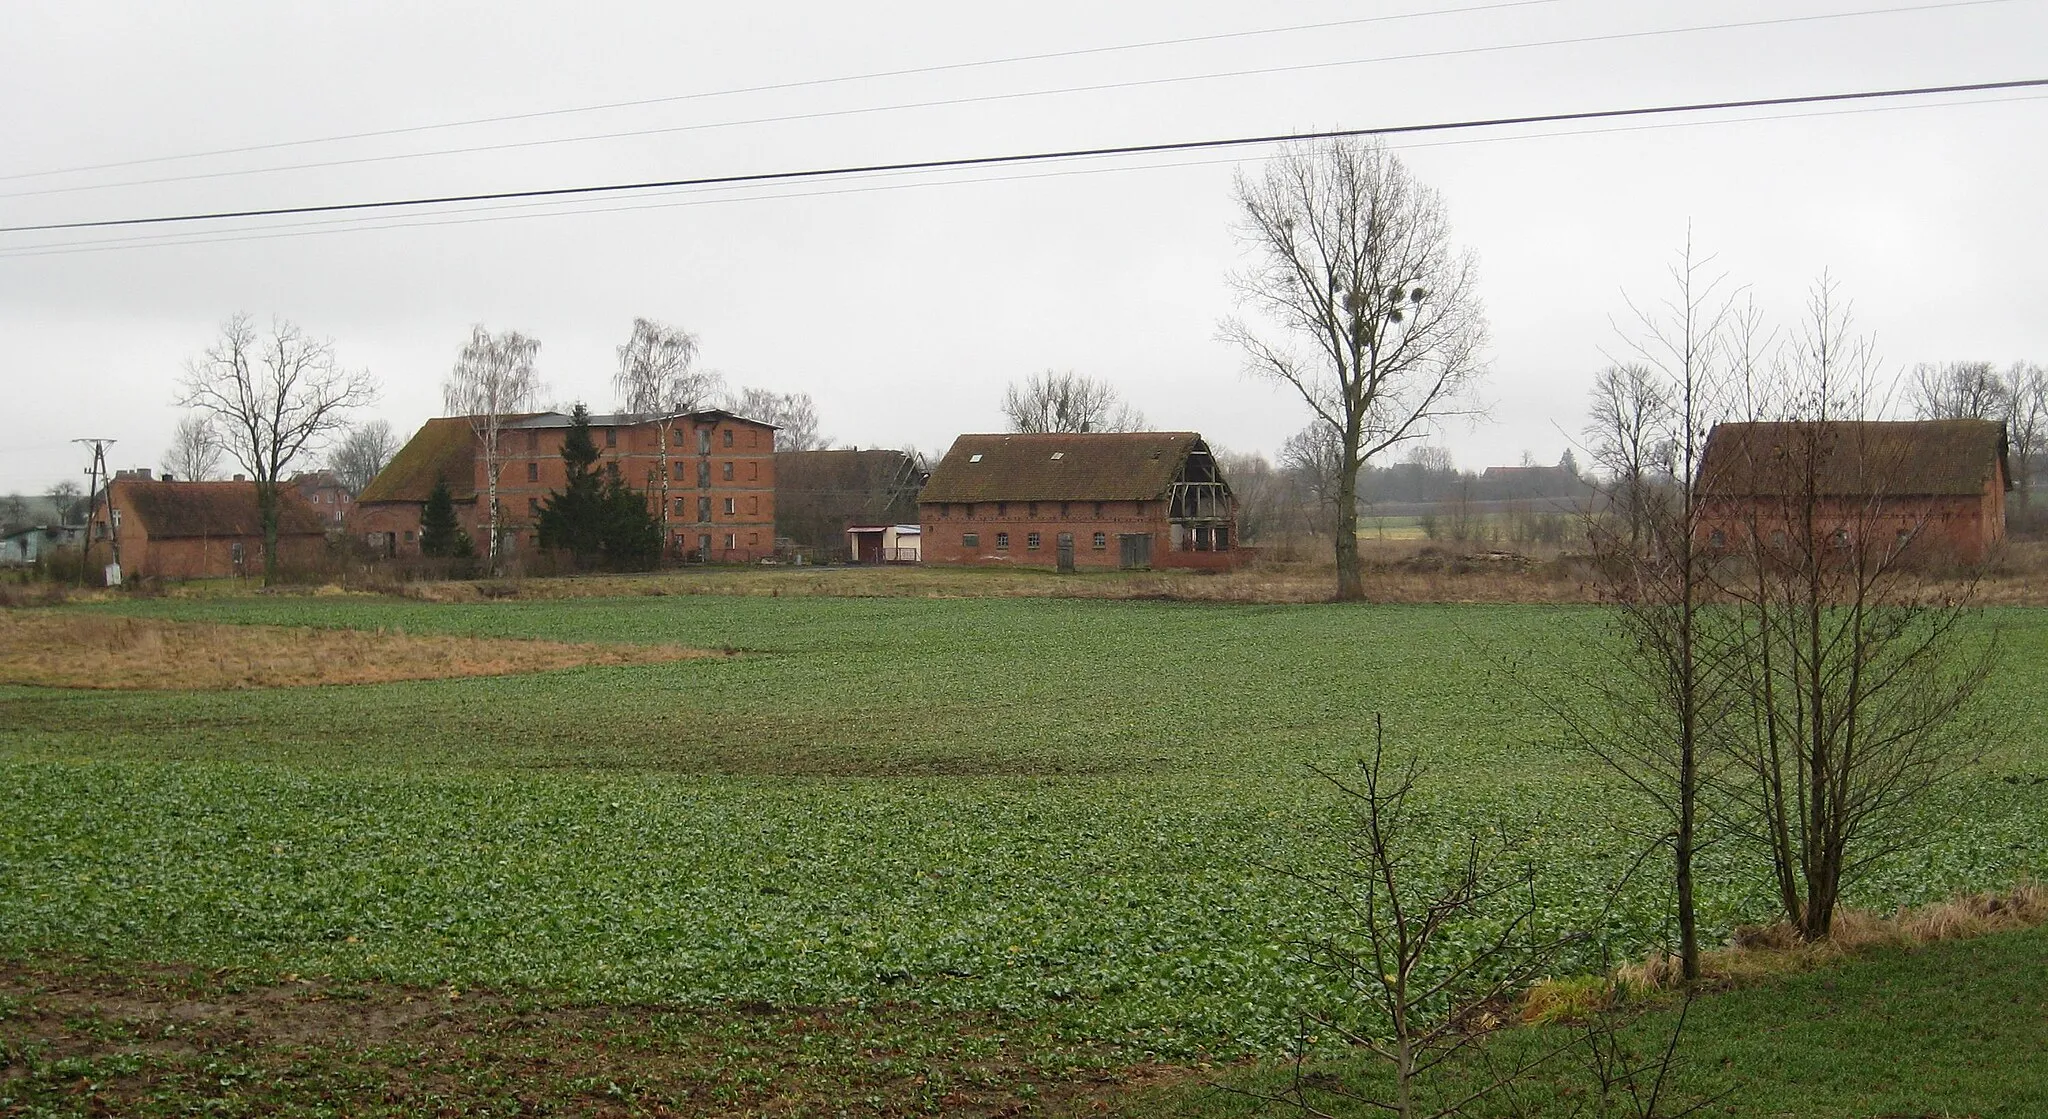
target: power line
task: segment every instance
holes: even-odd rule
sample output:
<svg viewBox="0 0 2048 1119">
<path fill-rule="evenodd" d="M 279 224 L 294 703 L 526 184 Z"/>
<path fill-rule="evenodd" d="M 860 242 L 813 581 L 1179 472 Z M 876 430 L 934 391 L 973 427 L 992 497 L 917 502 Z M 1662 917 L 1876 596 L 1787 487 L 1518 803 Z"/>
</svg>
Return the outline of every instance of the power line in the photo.
<svg viewBox="0 0 2048 1119">
<path fill-rule="evenodd" d="M 1395 14 L 1029 54 L 776 83 L 441 122 L 71 167 L 0 175 L 0 181 L 42 177 L 357 140 L 674 103 L 954 71 L 1318 30 L 1323 30 L 1553 4 L 1562 0 L 1504 0 L 1462 7 Z"/>
<path fill-rule="evenodd" d="M 1718 31 L 1751 29 L 1845 19 L 1957 9 L 2018 2 L 2014 0 L 1954 0 L 1945 2 L 1687 26 L 1383 55 L 1374 57 L 1178 75 L 1031 90 L 905 102 L 658 127 L 309 162 L 248 169 L 204 172 L 1 193 L 0 198 L 24 198 L 340 167 L 657 136 L 721 129 L 849 117 L 916 109 L 948 107 L 1294 73 L 1362 66 L 1657 38 Z"/>
<path fill-rule="evenodd" d="M 941 186 L 960 186 L 1049 178 L 1228 165 L 1239 160 L 1224 158 L 1077 168 L 1051 172 L 885 183 L 863 180 L 864 184 L 839 189 L 670 200 L 671 196 L 710 193 L 721 188 L 684 188 L 648 196 L 659 200 L 630 205 L 565 207 L 578 205 L 575 201 L 537 201 L 449 210 L 374 225 L 371 218 L 348 217 L 250 227 L 226 233 L 189 232 L 76 242 L 54 242 L 0 250 L 0 259 L 113 251 L 126 249 L 211 245 L 338 233 L 388 231 L 558 217 L 586 216 L 771 200 L 790 200 Z M 1704 120 L 1667 121 L 1594 129 L 1577 129 L 1392 145 L 1402 151 L 1477 144 L 1604 135 L 1682 127 L 1700 127 L 2032 101 L 2048 95 L 2038 95 L 1774 114 Z"/>
<path fill-rule="evenodd" d="M 1415 124 L 1061 150 L 1017 154 L 965 157 L 660 180 L 354 202 L 49 223 L 0 227 L 0 234 L 170 224 L 306 214 L 358 212 L 477 202 L 576 197 L 693 187 L 754 185 L 873 174 L 1027 164 L 1056 160 L 1264 146 L 1303 141 L 1406 135 L 1537 124 L 1830 103 L 2048 87 L 2048 78 L 1707 102 Z"/>
</svg>

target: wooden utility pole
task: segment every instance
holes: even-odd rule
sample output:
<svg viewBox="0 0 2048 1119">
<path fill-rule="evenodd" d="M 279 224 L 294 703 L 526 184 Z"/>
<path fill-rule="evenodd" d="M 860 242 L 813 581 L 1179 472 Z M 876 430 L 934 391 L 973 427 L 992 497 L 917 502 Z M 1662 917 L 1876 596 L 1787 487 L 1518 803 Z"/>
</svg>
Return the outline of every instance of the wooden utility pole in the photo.
<svg viewBox="0 0 2048 1119">
<path fill-rule="evenodd" d="M 106 486 L 111 487 L 104 450 L 118 440 L 107 438 L 79 438 L 71 441 L 89 446 L 92 452 L 92 461 L 86 472 L 89 478 L 88 505 L 80 574 L 81 586 L 87 585 L 91 563 L 91 549 L 93 541 L 93 518 L 100 499 L 103 479 L 107 479 Z M 109 511 L 108 517 L 112 562 L 117 566 L 120 561 L 118 523 L 113 516 L 110 491 L 107 496 Z"/>
</svg>

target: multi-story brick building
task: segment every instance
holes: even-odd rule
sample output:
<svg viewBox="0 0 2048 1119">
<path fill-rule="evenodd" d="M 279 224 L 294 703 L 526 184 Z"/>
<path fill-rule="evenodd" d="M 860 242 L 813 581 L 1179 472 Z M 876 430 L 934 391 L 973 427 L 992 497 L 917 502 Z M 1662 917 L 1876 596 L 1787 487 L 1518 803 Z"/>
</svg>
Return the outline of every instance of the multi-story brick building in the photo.
<svg viewBox="0 0 2048 1119">
<path fill-rule="evenodd" d="M 348 515 L 353 506 L 354 496 L 332 470 L 294 473 L 286 484 L 297 492 L 299 496 L 318 510 L 329 531 L 338 533 L 344 530 Z"/>
<path fill-rule="evenodd" d="M 922 557 L 924 563 L 1035 566 L 1105 569 L 1156 567 L 1230 568 L 1247 555 L 1236 547 L 1235 500 L 1204 440 L 1194 432 L 961 435 L 935 469 L 919 497 Z"/>
<path fill-rule="evenodd" d="M 616 466 L 629 484 L 647 494 L 651 510 L 665 514 L 669 558 L 714 562 L 752 562 L 773 553 L 775 511 L 774 426 L 718 409 L 665 416 L 593 415 L 589 420 L 600 455 L 596 467 Z M 384 555 L 418 555 L 421 516 L 438 479 L 447 481 L 460 524 L 483 551 L 490 519 L 480 496 L 488 491 L 483 448 L 469 417 L 445 417 L 429 420 L 357 498 L 350 530 Z M 561 446 L 572 420 L 566 413 L 550 412 L 507 417 L 501 430 L 498 493 L 505 544 L 515 553 L 537 546 L 536 524 L 543 501 L 566 486 Z M 667 430 L 667 476 L 660 470 L 661 429 Z"/>
</svg>

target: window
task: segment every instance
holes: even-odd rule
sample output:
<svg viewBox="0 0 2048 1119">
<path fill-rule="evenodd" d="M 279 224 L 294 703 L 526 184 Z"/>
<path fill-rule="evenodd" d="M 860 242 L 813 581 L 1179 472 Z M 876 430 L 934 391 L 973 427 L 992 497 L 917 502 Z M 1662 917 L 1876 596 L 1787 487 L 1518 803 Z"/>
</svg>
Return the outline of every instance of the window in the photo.
<svg viewBox="0 0 2048 1119">
<path fill-rule="evenodd" d="M 404 542 L 409 544 L 415 541 L 415 533 L 411 530 L 405 530 L 403 535 Z"/>
<path fill-rule="evenodd" d="M 734 437 L 734 433 L 730 428 L 723 430 L 723 434 L 722 442 L 723 446 L 729 448 L 734 446 L 735 441 Z"/>
<path fill-rule="evenodd" d="M 750 547 L 757 546 L 759 534 L 756 532 L 750 532 L 748 535 L 748 544 Z"/>
<path fill-rule="evenodd" d="M 676 498 L 674 501 L 674 516 L 679 519 L 686 517 L 687 513 L 686 498 Z"/>
<path fill-rule="evenodd" d="M 970 532 L 962 533 L 962 544 L 964 549 L 974 550 L 978 550 L 979 546 L 979 542 L 978 533 Z"/>
<path fill-rule="evenodd" d="M 735 477 L 735 468 L 734 463 L 727 461 L 722 464 L 722 480 L 727 481 L 733 481 Z"/>
<path fill-rule="evenodd" d="M 698 498 L 697 507 L 697 521 L 702 522 L 707 522 L 711 520 L 711 499 L 707 496 Z M 705 547 L 709 547 L 708 536 L 705 540 Z"/>
<path fill-rule="evenodd" d="M 708 454 L 711 449 L 712 432 L 710 427 L 704 426 L 697 429 L 698 454 Z M 703 542 L 703 549 L 708 550 L 710 541 L 706 537 Z"/>
<path fill-rule="evenodd" d="M 527 462 L 527 481 L 531 483 L 537 483 L 539 480 L 539 475 L 538 462 Z"/>
<path fill-rule="evenodd" d="M 537 452 L 539 444 L 537 430 L 529 430 L 526 434 L 526 442 L 528 453 Z"/>
<path fill-rule="evenodd" d="M 1071 551 L 1074 542 L 1072 533 L 1063 532 L 1058 535 L 1057 539 L 1058 547 L 1064 551 Z"/>
<path fill-rule="evenodd" d="M 749 462 L 748 481 L 759 481 L 759 462 Z"/>
<path fill-rule="evenodd" d="M 1106 548 L 1106 534 L 1102 532 L 1095 532 L 1092 537 L 1092 548 L 1096 550 L 1102 550 Z"/>
<path fill-rule="evenodd" d="M 700 488 L 708 488 L 711 483 L 711 463 L 707 460 L 700 460 L 698 464 L 698 484 Z"/>
<path fill-rule="evenodd" d="M 1028 516 L 1034 519 L 1038 516 L 1038 502 L 1030 502 L 1027 507 Z"/>
<path fill-rule="evenodd" d="M 1041 546 L 1041 534 L 1038 532 L 1031 532 L 1027 534 L 1027 550 L 1039 550 Z"/>
<path fill-rule="evenodd" d="M 605 446 L 608 448 L 614 448 L 617 444 L 617 432 L 615 428 L 605 428 Z"/>
<path fill-rule="evenodd" d="M 1214 528 L 1214 549 L 1219 552 L 1229 550 L 1229 526 L 1219 525 Z"/>
<path fill-rule="evenodd" d="M 700 534 L 698 537 L 698 551 L 700 560 L 708 559 L 708 555 L 711 550 L 712 537 L 708 534 Z"/>
<path fill-rule="evenodd" d="M 671 463 L 672 471 L 672 481 L 678 482 L 682 482 L 686 481 L 686 464 L 682 461 L 674 461 Z"/>
<path fill-rule="evenodd" d="M 1709 535 L 1709 546 L 1716 550 L 1724 549 L 1726 545 L 1726 534 L 1723 529 L 1715 528 Z"/>
<path fill-rule="evenodd" d="M 1838 528 L 1832 533 L 1831 542 L 1833 547 L 1840 549 L 1849 547 L 1850 537 L 1846 528 Z"/>
<path fill-rule="evenodd" d="M 1099 518 L 1104 515 L 1105 507 L 1105 503 L 1100 501 L 1093 502 L 1093 513 L 1095 517 Z"/>
<path fill-rule="evenodd" d="M 734 498 L 728 497 L 723 499 L 723 513 L 729 516 L 734 515 L 736 511 Z"/>
<path fill-rule="evenodd" d="M 970 455 L 969 462 L 970 464 L 979 463 L 982 461 L 983 455 L 978 453 Z"/>
<path fill-rule="evenodd" d="M 1063 459 L 1065 453 L 1055 451 L 1050 456 L 1053 461 L 1058 461 Z"/>
<path fill-rule="evenodd" d="M 999 519 L 1007 515 L 1007 502 L 998 502 L 996 505 L 996 515 Z"/>
<path fill-rule="evenodd" d="M 240 566 L 244 563 L 245 555 L 245 547 L 241 542 L 230 543 L 230 559 L 232 564 Z"/>
<path fill-rule="evenodd" d="M 939 515 L 942 519 L 950 517 L 950 506 L 945 503 L 938 503 L 938 509 Z"/>
<path fill-rule="evenodd" d="M 529 497 L 527 501 L 527 511 L 529 517 L 536 517 L 540 514 L 539 501 L 537 498 Z"/>
<path fill-rule="evenodd" d="M 724 539 L 724 547 L 729 550 L 733 549 L 737 547 L 737 534 L 727 533 Z M 727 432 L 728 440 L 731 432 Z"/>
<path fill-rule="evenodd" d="M 1059 513 L 1060 518 L 1065 519 L 1070 516 L 1070 503 L 1066 502 L 1060 502 Z"/>
<path fill-rule="evenodd" d="M 1005 551 L 1009 549 L 1009 534 L 1006 532 L 998 532 L 996 535 L 996 542 L 995 546 L 998 551 Z"/>
</svg>

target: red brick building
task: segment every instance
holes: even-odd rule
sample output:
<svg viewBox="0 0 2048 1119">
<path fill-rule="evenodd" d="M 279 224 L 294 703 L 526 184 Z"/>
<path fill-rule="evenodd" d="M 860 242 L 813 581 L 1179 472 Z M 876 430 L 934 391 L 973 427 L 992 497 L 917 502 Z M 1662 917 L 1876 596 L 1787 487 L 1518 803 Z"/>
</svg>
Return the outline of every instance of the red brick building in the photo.
<svg viewBox="0 0 2048 1119">
<path fill-rule="evenodd" d="M 932 473 L 918 499 L 923 563 L 1060 567 L 1065 554 L 1076 569 L 1171 567 L 1227 569 L 1247 555 L 1236 548 L 1236 501 L 1204 440 L 1194 432 L 961 435 Z"/>
<path fill-rule="evenodd" d="M 664 487 L 659 468 L 659 427 L 667 426 L 669 473 L 666 485 L 670 557 L 711 562 L 753 562 L 774 552 L 774 426 L 715 409 L 669 416 L 591 415 L 592 436 L 600 452 L 597 468 L 616 464 L 629 484 L 646 493 L 652 510 L 662 499 Z M 488 491 L 483 447 L 467 416 L 429 420 L 357 498 L 349 529 L 376 551 L 391 556 L 418 555 L 421 515 L 438 479 L 447 479 L 460 524 L 483 552 L 491 520 L 479 497 Z M 571 422 L 567 413 L 549 412 L 508 417 L 500 434 L 499 499 L 506 543 L 513 553 L 538 546 L 536 526 L 542 501 L 567 485 L 560 449 Z"/>
<path fill-rule="evenodd" d="M 344 532 L 349 513 L 353 507 L 354 496 L 331 470 L 295 473 L 286 484 L 298 493 L 301 498 L 316 509 L 330 532 Z"/>
<path fill-rule="evenodd" d="M 1783 549 L 1805 535 L 1834 547 L 1910 548 L 1930 559 L 1979 564 L 2005 539 L 2006 492 L 2011 488 L 2006 430 L 2000 422 L 1976 420 L 1848 421 L 1720 424 L 1710 433 L 1699 472 L 1702 542 L 1714 549 L 1747 549 L 1753 542 Z"/>
<path fill-rule="evenodd" d="M 106 500 L 95 504 L 88 540 L 87 561 L 95 565 L 113 562 L 116 544 L 124 576 L 175 579 L 260 575 L 263 569 L 264 537 L 253 481 L 202 482 L 153 480 L 148 470 L 120 471 L 108 486 Z M 327 526 L 317 511 L 288 485 L 279 488 L 278 562 L 285 567 L 316 563 L 324 557 Z"/>
</svg>

